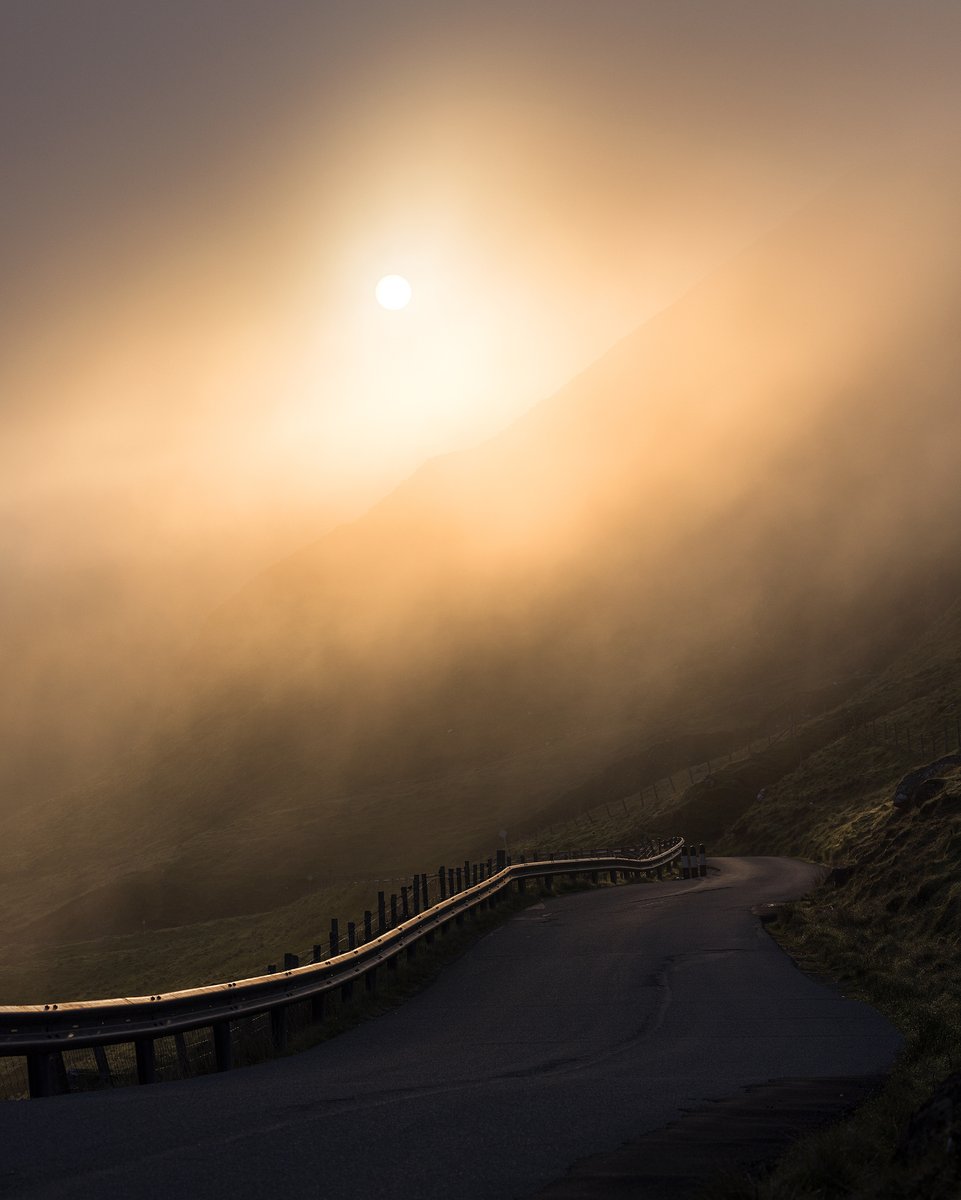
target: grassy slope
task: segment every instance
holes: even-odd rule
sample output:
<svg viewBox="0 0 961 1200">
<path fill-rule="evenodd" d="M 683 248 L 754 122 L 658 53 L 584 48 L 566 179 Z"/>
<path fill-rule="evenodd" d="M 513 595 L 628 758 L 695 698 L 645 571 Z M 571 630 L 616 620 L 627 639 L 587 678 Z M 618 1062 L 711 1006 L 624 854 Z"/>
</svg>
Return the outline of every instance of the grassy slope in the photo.
<svg viewBox="0 0 961 1200">
<path fill-rule="evenodd" d="M 832 712 L 799 726 L 796 739 L 784 739 L 743 762 L 715 770 L 713 784 L 690 787 L 660 813 L 663 825 L 672 824 L 723 853 L 783 853 L 854 869 L 850 881 L 838 888 L 827 883 L 813 895 L 785 908 L 771 931 L 804 968 L 838 981 L 847 994 L 860 997 L 888 1015 L 905 1036 L 906 1046 L 887 1088 L 847 1121 L 797 1145 L 770 1175 L 713 1182 L 710 1196 L 767 1200 L 814 1200 L 831 1196 L 951 1199 L 961 1191 L 957 1162 L 937 1135 L 920 1151 L 897 1153 L 911 1119 L 939 1082 L 961 1068 L 961 968 L 959 918 L 961 911 L 961 769 L 945 770 L 945 791 L 905 814 L 891 805 L 896 785 L 905 773 L 945 753 L 955 749 L 961 663 L 961 606 L 956 606 L 875 679 Z M 603 832 L 606 838 L 630 832 L 627 826 Z M 912 749 L 906 745 L 906 728 L 912 729 Z"/>
<path fill-rule="evenodd" d="M 649 832 L 682 832 L 717 852 L 790 854 L 856 868 L 849 883 L 838 889 L 828 887 L 785 910 L 773 932 L 803 966 L 839 980 L 847 993 L 864 998 L 889 1015 L 905 1034 L 907 1046 L 888 1088 L 848 1121 L 796 1146 L 770 1177 L 714 1181 L 715 1196 L 801 1198 L 840 1196 L 947 1197 L 957 1194 L 937 1143 L 920 1159 L 905 1161 L 894 1154 L 911 1116 L 939 1080 L 961 1066 L 955 1032 L 961 1022 L 961 965 L 958 961 L 958 915 L 961 911 L 961 772 L 948 772 L 945 792 L 906 815 L 893 810 L 891 801 L 898 778 L 936 753 L 918 748 L 918 731 L 941 732 L 960 707 L 956 684 L 961 666 L 961 606 L 955 607 L 896 661 L 830 711 L 812 716 L 793 731 L 735 762 L 714 761 L 711 780 L 684 787 L 678 772 L 674 792 L 651 804 L 619 804 L 614 790 L 605 795 L 603 777 L 583 795 L 602 806 L 512 845 L 515 852 L 634 842 Z M 304 952 L 325 928 L 331 912 L 359 913 L 378 885 L 323 889 L 274 912 L 61 947 L 56 958 L 57 991 L 148 991 L 145 962 L 163 968 L 165 988 L 258 970 L 288 949 Z M 53 960 L 39 953 L 13 975 L 0 969 L 0 993 L 16 1000 L 50 998 Z M 907 749 L 903 729 L 913 727 L 913 749 Z M 22 991 L 25 977 L 37 993 L 27 998 Z M 615 770 L 608 781 L 613 790 L 621 781 Z M 890 730 L 897 723 L 901 731 L 896 746 Z"/>
<path fill-rule="evenodd" d="M 918 732 L 939 734 L 959 707 L 957 686 L 961 664 L 961 609 L 956 607 L 858 698 L 858 712 L 883 717 L 878 736 L 860 731 L 829 741 L 771 788 L 764 804 L 751 805 L 732 826 L 723 843 L 726 850 L 782 852 L 854 867 L 850 881 L 839 889 L 827 885 L 810 897 L 787 907 L 772 931 L 805 968 L 823 972 L 888 1015 L 906 1036 L 906 1047 L 886 1090 L 846 1123 L 798 1146 L 767 1180 L 730 1182 L 718 1195 L 766 1197 L 955 1197 L 960 1184 L 941 1139 L 933 1139 L 924 1154 L 903 1156 L 895 1153 L 912 1115 L 940 1080 L 961 1068 L 961 1049 L 956 1034 L 961 1021 L 961 970 L 958 917 L 961 912 L 961 771 L 944 771 L 947 786 L 942 793 L 904 815 L 892 807 L 895 786 L 904 773 L 942 753 L 942 746 L 918 750 Z M 896 747 L 885 733 L 895 723 L 914 726 L 913 751 L 906 748 L 903 731 Z"/>
</svg>

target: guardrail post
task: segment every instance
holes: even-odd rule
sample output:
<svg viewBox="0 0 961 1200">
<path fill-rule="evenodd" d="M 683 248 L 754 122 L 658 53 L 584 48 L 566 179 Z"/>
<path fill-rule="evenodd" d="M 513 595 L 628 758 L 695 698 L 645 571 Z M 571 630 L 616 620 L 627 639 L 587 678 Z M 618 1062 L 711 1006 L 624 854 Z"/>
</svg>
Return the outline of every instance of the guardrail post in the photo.
<svg viewBox="0 0 961 1200">
<path fill-rule="evenodd" d="M 363 922 L 364 924 L 364 942 L 369 943 L 373 937 L 373 920 L 371 910 L 365 910 Z"/>
<path fill-rule="evenodd" d="M 546 875 L 544 878 L 544 884 L 547 891 L 553 891 L 553 875 Z"/>
<path fill-rule="evenodd" d="M 413 909 L 414 915 L 418 915 L 421 911 L 421 882 L 419 874 L 415 874 L 413 878 Z"/>
<path fill-rule="evenodd" d="M 591 872 L 591 882 L 596 886 L 599 882 L 599 873 L 596 869 Z"/>
<path fill-rule="evenodd" d="M 617 873 L 616 869 L 610 869 L 609 872 L 609 881 L 612 885 L 617 883 Z"/>
<path fill-rule="evenodd" d="M 332 918 L 330 924 L 329 942 L 330 956 L 335 958 L 340 952 L 340 946 L 339 923 L 337 918 Z"/>
<path fill-rule="evenodd" d="M 179 1032 L 174 1035 L 175 1047 L 181 1079 L 186 1079 L 190 1077 L 189 1058 L 185 1038 L 183 1032 Z"/>
<path fill-rule="evenodd" d="M 699 873 L 700 877 L 707 877 L 706 853 L 704 843 L 699 846 Z"/>
<path fill-rule="evenodd" d="M 426 873 L 422 873 L 420 877 L 421 883 L 421 888 L 422 906 L 425 911 L 430 907 L 430 901 L 428 881 L 428 877 Z"/>
<path fill-rule="evenodd" d="M 452 897 L 455 893 L 455 875 L 454 868 L 448 868 L 447 872 L 448 882 L 448 895 Z"/>
<path fill-rule="evenodd" d="M 499 848 L 496 853 L 496 868 L 498 872 L 504 869 L 506 865 L 506 849 L 502 848 Z"/>
<path fill-rule="evenodd" d="M 490 878 L 493 873 L 493 858 L 489 857 L 486 862 L 486 878 Z"/>
<path fill-rule="evenodd" d="M 320 1023 L 325 1019 L 326 1013 L 326 993 L 322 992 L 311 997 L 310 1004 L 310 1020 L 315 1023 Z M 323 946 L 320 944 L 314 944 L 313 949 L 313 962 L 318 963 L 323 961 Z"/>
<path fill-rule="evenodd" d="M 138 1083 L 144 1085 L 156 1082 L 155 1046 L 153 1038 L 140 1038 L 135 1041 L 136 1066 Z"/>
<path fill-rule="evenodd" d="M 438 885 L 439 897 L 441 901 L 447 899 L 446 870 L 444 866 L 440 866 L 438 870 Z"/>
<path fill-rule="evenodd" d="M 41 1098 L 57 1094 L 56 1078 L 54 1068 L 54 1053 L 48 1052 L 34 1052 L 27 1055 L 28 1081 L 29 1094 L 31 1098 Z"/>
<path fill-rule="evenodd" d="M 299 957 L 297 954 L 289 953 L 285 953 L 284 958 L 284 970 L 290 970 L 298 968 L 300 964 Z"/>
<path fill-rule="evenodd" d="M 409 918 L 410 912 L 408 887 L 405 885 L 401 887 L 401 897 L 402 919 L 406 921 Z"/>
<path fill-rule="evenodd" d="M 386 897 L 384 891 L 378 891 L 377 899 L 378 911 L 378 934 L 381 935 L 387 932 L 387 920 Z"/>
<path fill-rule="evenodd" d="M 354 922 L 349 921 L 347 924 L 347 950 L 350 951 L 356 948 L 356 927 Z M 340 989 L 341 1001 L 342 1003 L 350 1000 L 353 994 L 353 981 L 351 980 L 342 984 Z"/>
<path fill-rule="evenodd" d="M 273 1045 L 276 1053 L 283 1053 L 287 1047 L 287 1010 L 285 1006 L 276 1006 L 270 1010 L 270 1020 Z"/>
<path fill-rule="evenodd" d="M 105 1087 L 109 1087 L 113 1086 L 113 1080 L 111 1075 L 109 1063 L 104 1046 L 100 1045 L 96 1045 L 92 1048 L 101 1085 Z"/>
<path fill-rule="evenodd" d="M 469 860 L 465 860 L 463 865 L 464 873 L 463 877 L 465 890 L 471 886 L 471 864 Z"/>
<path fill-rule="evenodd" d="M 459 865 L 456 869 L 456 890 L 458 894 L 463 890 L 463 884 L 462 869 Z"/>
<path fill-rule="evenodd" d="M 212 1030 L 216 1071 L 221 1072 L 232 1069 L 232 1050 L 230 1021 L 226 1020 L 213 1023 Z M 183 1063 L 181 1067 L 183 1074 Z"/>
</svg>

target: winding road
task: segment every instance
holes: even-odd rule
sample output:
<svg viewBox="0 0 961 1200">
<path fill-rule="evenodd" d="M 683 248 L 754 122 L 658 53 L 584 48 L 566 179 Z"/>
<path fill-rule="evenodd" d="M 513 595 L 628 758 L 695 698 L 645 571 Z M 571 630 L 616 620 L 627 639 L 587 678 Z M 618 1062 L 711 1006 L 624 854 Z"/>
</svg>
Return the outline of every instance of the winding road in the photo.
<svg viewBox="0 0 961 1200">
<path fill-rule="evenodd" d="M 534 1195 L 579 1159 L 609 1151 L 677 1119 L 683 1112 L 772 1080 L 872 1076 L 888 1070 L 901 1044 L 896 1030 L 873 1010 L 802 974 L 764 931 L 751 906 L 799 897 L 818 881 L 820 869 L 788 858 L 711 859 L 708 879 L 627 886 L 567 895 L 527 909 L 485 937 L 427 990 L 392 1012 L 302 1054 L 245 1070 L 184 1082 L 0 1105 L 0 1197 L 246 1200 L 275 1194 L 287 1198 L 497 1200 Z"/>
</svg>

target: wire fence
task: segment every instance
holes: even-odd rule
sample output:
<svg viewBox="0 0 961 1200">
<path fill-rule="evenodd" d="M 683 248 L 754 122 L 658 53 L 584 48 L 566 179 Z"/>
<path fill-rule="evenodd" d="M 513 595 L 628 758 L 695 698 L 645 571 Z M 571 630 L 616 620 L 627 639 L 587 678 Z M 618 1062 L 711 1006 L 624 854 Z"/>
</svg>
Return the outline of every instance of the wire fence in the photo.
<svg viewBox="0 0 961 1200">
<path fill-rule="evenodd" d="M 952 753 L 961 753 L 961 717 L 944 716 L 936 723 L 932 722 L 923 725 L 908 721 L 898 721 L 888 718 L 875 718 L 856 724 L 851 731 L 852 735 L 863 743 L 890 747 L 910 753 L 935 757 Z"/>
</svg>

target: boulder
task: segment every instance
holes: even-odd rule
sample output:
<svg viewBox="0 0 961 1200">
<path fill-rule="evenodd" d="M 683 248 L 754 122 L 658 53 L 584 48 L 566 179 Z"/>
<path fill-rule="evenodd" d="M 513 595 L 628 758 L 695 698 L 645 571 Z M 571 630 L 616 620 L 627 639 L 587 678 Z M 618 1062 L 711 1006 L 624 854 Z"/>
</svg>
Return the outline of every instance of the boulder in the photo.
<svg viewBox="0 0 961 1200">
<path fill-rule="evenodd" d="M 924 799 L 928 799 L 942 789 L 938 788 L 922 797 L 918 797 L 921 786 L 947 770 L 961 766 L 961 753 L 944 756 L 907 774 L 901 779 L 896 788 L 893 803 L 896 808 L 905 809 L 913 807 Z M 941 786 L 944 787 L 944 781 L 940 780 Z"/>
</svg>

